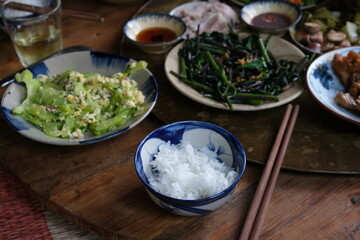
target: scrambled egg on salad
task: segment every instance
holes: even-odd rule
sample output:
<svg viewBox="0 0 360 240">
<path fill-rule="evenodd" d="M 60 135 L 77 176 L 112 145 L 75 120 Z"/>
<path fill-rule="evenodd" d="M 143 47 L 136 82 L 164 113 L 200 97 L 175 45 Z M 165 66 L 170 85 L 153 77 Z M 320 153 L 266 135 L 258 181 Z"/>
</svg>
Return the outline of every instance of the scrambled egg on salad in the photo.
<svg viewBox="0 0 360 240">
<path fill-rule="evenodd" d="M 109 77 L 96 73 L 83 74 L 71 69 L 61 74 L 53 76 L 40 75 L 35 79 L 29 70 L 19 73 L 15 76 L 16 81 L 25 83 L 27 90 L 27 96 L 21 105 L 17 106 L 13 109 L 13 113 L 19 115 L 36 126 L 42 129 L 45 134 L 55 137 L 68 138 L 82 138 L 85 131 L 89 129 L 96 135 L 109 131 L 121 125 L 135 115 L 142 112 L 146 109 L 143 105 L 145 98 L 143 94 L 137 87 L 137 82 L 130 78 L 132 73 L 145 68 L 148 64 L 142 60 L 138 62 L 132 62 L 125 73 L 117 73 Z"/>
</svg>

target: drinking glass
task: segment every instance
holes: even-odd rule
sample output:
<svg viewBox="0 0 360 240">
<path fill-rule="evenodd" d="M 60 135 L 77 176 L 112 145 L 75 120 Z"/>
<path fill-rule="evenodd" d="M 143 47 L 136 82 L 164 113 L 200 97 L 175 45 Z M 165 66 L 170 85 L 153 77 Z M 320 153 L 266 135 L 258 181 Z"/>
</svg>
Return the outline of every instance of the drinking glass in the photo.
<svg viewBox="0 0 360 240">
<path fill-rule="evenodd" d="M 17 54 L 22 65 L 26 67 L 45 58 L 50 55 L 62 49 L 61 15 L 61 0 L 6 0 L 1 7 L 1 17 L 10 36 Z"/>
</svg>

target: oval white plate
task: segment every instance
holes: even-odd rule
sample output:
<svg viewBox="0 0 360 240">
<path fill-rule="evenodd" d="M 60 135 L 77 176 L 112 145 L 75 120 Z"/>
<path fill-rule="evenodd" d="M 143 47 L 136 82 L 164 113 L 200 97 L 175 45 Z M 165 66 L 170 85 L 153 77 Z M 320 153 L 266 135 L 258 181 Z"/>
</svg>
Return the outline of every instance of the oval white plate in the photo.
<svg viewBox="0 0 360 240">
<path fill-rule="evenodd" d="M 211 107 L 227 110 L 230 110 L 227 104 L 223 102 L 219 102 L 205 97 L 197 91 L 181 81 L 176 77 L 169 72 L 172 71 L 179 73 L 179 67 L 178 50 L 182 47 L 184 43 L 180 43 L 171 50 L 166 58 L 165 63 L 165 71 L 168 78 L 172 85 L 179 91 L 186 96 L 195 101 Z M 246 104 L 233 104 L 234 111 L 254 111 L 267 109 L 277 107 L 285 104 L 291 101 L 300 96 L 304 89 L 304 86 L 302 82 L 297 82 L 293 87 L 279 95 L 279 102 L 267 102 L 259 106 L 255 106 Z M 286 59 L 294 61 L 299 61 L 305 56 L 303 52 L 294 45 L 287 41 L 279 37 L 273 36 L 270 43 L 269 47 L 270 51 L 276 59 Z M 262 38 L 266 39 L 268 35 L 261 35 Z"/>
<path fill-rule="evenodd" d="M 44 134 L 41 130 L 17 115 L 12 114 L 12 110 L 15 106 L 20 105 L 26 95 L 26 89 L 24 85 L 16 82 L 12 83 L 7 89 L 2 99 L 1 106 L 2 113 L 8 123 L 14 130 L 28 138 L 39 142 L 56 145 L 68 145 L 89 144 L 105 140 L 116 136 L 127 131 L 135 126 L 143 120 L 151 111 L 155 105 L 158 95 L 158 88 L 155 78 L 149 70 L 145 69 L 135 73 L 132 78 L 138 83 L 138 88 L 142 91 L 145 96 L 145 105 L 148 109 L 141 114 L 132 118 L 121 126 L 113 130 L 98 136 L 96 136 L 90 132 L 85 132 L 83 139 L 65 139 L 53 137 Z M 115 73 L 124 71 L 129 63 L 134 60 L 121 56 L 108 53 L 91 51 L 81 51 L 79 52 L 74 52 L 61 55 L 51 58 L 30 67 L 29 70 L 33 73 L 35 77 L 40 74 L 44 74 L 50 76 L 64 72 L 70 68 L 82 73 L 99 73 L 103 75 L 110 76 Z"/>
<path fill-rule="evenodd" d="M 358 53 L 360 52 L 360 46 L 353 47 L 345 48 L 329 52 L 324 54 L 319 57 L 310 65 L 306 75 L 307 83 L 309 89 L 314 98 L 324 107 L 329 111 L 338 116 L 350 122 L 360 125 L 360 111 L 346 109 L 335 102 L 334 97 L 341 91 L 346 91 L 340 80 L 333 71 L 331 66 L 333 58 L 335 54 L 347 55 L 350 50 L 352 50 Z"/>
</svg>

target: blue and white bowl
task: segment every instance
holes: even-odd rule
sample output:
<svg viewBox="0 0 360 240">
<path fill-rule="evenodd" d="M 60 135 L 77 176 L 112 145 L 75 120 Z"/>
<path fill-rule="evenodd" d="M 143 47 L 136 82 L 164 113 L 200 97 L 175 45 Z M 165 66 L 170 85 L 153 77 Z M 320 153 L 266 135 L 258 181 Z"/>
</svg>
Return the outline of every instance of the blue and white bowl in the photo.
<svg viewBox="0 0 360 240">
<path fill-rule="evenodd" d="M 333 51 L 326 53 L 315 59 L 308 69 L 306 77 L 307 85 L 313 97 L 326 109 L 332 113 L 339 117 L 355 124 L 360 125 L 360 113 L 359 111 L 347 109 L 343 107 L 336 103 L 334 99 L 337 94 L 341 91 L 346 93 L 346 90 L 340 80 L 334 72 L 332 68 L 332 61 L 335 54 L 347 55 L 350 50 L 360 53 L 360 46 L 344 48 Z"/>
<path fill-rule="evenodd" d="M 241 9 L 240 16 L 243 22 L 250 27 L 255 30 L 262 33 L 266 33 L 274 35 L 281 35 L 287 32 L 289 28 L 296 25 L 300 20 L 302 16 L 302 11 L 299 6 L 292 3 L 286 1 L 276 0 L 260 0 L 258 1 L 254 1 L 246 5 Z M 252 19 L 259 15 L 265 13 L 274 13 L 278 14 L 283 15 L 289 18 L 291 22 L 289 26 L 281 28 L 265 28 L 252 25 Z"/>
<path fill-rule="evenodd" d="M 26 87 L 21 83 L 13 82 L 7 89 L 2 99 L 1 106 L 2 113 L 5 119 L 12 128 L 19 133 L 33 140 L 48 144 L 59 145 L 74 145 L 94 143 L 114 137 L 127 131 L 134 127 L 144 119 L 151 111 L 155 105 L 158 97 L 158 87 L 155 78 L 148 69 L 144 69 L 135 73 L 132 77 L 138 84 L 138 89 L 142 91 L 145 96 L 145 105 L 147 110 L 141 114 L 132 118 L 122 125 L 106 133 L 97 136 L 90 132 L 85 132 L 83 139 L 63 139 L 46 135 L 39 129 L 19 116 L 12 113 L 12 109 L 16 106 L 21 104 L 26 95 Z M 28 68 L 33 74 L 36 77 L 41 74 L 52 76 L 66 71 L 72 69 L 82 73 L 98 73 L 106 76 L 110 76 L 115 73 L 124 72 L 130 62 L 135 60 L 129 58 L 109 53 L 92 51 L 78 51 L 59 55 L 45 60 Z"/>
<path fill-rule="evenodd" d="M 166 52 L 176 43 L 180 41 L 185 33 L 187 28 L 185 23 L 179 18 L 168 14 L 145 14 L 136 17 L 128 21 L 123 28 L 123 32 L 127 39 L 132 43 L 138 47 L 145 52 L 151 54 L 161 54 Z M 177 37 L 171 41 L 167 41 L 159 43 L 147 43 L 141 42 L 136 40 L 136 36 L 143 30 L 148 28 L 152 28 L 157 27 L 167 28 L 171 30 L 175 33 Z"/>
<path fill-rule="evenodd" d="M 194 216 L 208 213 L 217 209 L 227 202 L 234 191 L 237 184 L 241 178 L 244 172 L 246 164 L 246 156 L 243 147 L 236 137 L 226 130 L 216 125 L 210 123 L 197 121 L 185 121 L 181 122 L 176 122 L 159 128 L 152 132 L 139 144 L 135 157 L 135 166 L 137 174 L 144 185 L 147 192 L 151 198 L 156 204 L 172 213 L 185 216 Z M 238 173 L 238 175 L 234 182 L 226 189 L 215 195 L 207 198 L 195 200 L 190 200 L 178 199 L 170 197 L 158 192 L 150 186 L 148 178 L 154 174 L 156 174 L 149 163 L 154 160 L 154 156 L 159 150 L 159 146 L 168 142 L 174 146 L 184 141 L 189 141 L 194 148 L 200 148 L 205 146 L 217 153 L 219 160 L 224 162 Z"/>
</svg>

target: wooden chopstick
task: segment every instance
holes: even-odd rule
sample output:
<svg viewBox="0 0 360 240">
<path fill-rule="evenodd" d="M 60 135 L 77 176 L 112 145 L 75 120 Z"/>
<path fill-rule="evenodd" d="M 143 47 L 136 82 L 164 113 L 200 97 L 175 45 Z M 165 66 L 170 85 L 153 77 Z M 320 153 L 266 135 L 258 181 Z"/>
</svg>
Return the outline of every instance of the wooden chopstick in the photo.
<svg viewBox="0 0 360 240">
<path fill-rule="evenodd" d="M 254 240 L 258 239 L 272 195 L 275 185 L 287 148 L 297 117 L 299 110 L 299 105 L 296 105 L 294 109 L 291 104 L 288 104 L 275 140 L 273 145 L 266 165 L 262 175 L 244 224 L 240 235 L 239 240 L 247 240 L 249 239 Z"/>
<path fill-rule="evenodd" d="M 64 16 L 80 18 L 85 19 L 97 21 L 102 23 L 106 20 L 98 14 L 94 14 L 90 13 L 82 12 L 66 9 L 62 9 L 62 15 Z"/>
<path fill-rule="evenodd" d="M 82 12 L 72 10 L 62 9 L 61 12 L 63 16 L 73 17 L 78 18 L 103 22 L 104 22 L 104 18 L 97 14 Z M 17 10 L 27 11 L 40 14 L 50 12 L 51 10 L 52 9 L 48 8 L 24 4 L 16 2 L 13 2 L 8 4 L 11 7 Z M 0 0 L 0 4 L 2 4 L 6 1 Z"/>
</svg>

